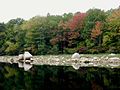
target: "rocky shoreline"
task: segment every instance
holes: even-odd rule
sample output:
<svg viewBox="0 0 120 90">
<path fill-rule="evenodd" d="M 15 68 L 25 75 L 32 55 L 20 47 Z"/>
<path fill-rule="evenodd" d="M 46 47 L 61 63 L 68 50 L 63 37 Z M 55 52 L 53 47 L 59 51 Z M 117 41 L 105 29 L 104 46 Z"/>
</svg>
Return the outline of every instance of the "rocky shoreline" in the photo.
<svg viewBox="0 0 120 90">
<path fill-rule="evenodd" d="M 33 58 L 31 59 L 35 60 L 31 63 L 34 65 L 58 65 L 56 66 L 61 65 L 68 66 L 72 66 L 74 67 L 72 68 L 79 69 L 79 67 L 103 67 L 116 68 L 120 68 L 120 57 L 116 56 L 106 56 L 104 55 L 100 57 L 96 56 L 92 57 L 94 56 L 82 56 L 78 59 L 73 59 L 72 60 L 71 55 L 65 55 L 67 56 L 63 55 L 51 55 L 45 56 L 47 55 L 43 56 L 43 55 L 41 56 L 33 56 Z M 11 63 L 11 64 L 16 63 L 18 63 L 18 56 L 0 56 L 0 62 Z"/>
</svg>

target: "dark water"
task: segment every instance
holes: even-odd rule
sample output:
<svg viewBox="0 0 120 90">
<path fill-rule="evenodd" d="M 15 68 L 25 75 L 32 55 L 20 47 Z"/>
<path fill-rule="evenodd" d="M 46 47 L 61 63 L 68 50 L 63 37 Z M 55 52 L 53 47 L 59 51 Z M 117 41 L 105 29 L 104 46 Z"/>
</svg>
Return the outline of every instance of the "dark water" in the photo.
<svg viewBox="0 0 120 90">
<path fill-rule="evenodd" d="M 26 72 L 22 68 L 18 68 L 18 65 L 16 64 L 10 64 L 0 63 L 0 90 L 63 90 L 61 89 L 68 90 L 73 90 L 77 89 L 82 90 L 120 90 L 120 68 L 118 69 L 102 68 L 84 67 L 77 69 L 79 70 L 75 70 L 71 67 L 67 66 L 51 66 L 47 65 L 33 66 L 31 70 Z"/>
</svg>

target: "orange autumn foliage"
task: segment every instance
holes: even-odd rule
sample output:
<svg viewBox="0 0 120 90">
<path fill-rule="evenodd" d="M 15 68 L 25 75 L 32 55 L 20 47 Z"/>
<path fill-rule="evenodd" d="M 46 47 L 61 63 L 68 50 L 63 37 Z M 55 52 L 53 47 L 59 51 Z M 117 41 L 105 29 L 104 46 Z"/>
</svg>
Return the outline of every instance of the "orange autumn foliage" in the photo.
<svg viewBox="0 0 120 90">
<path fill-rule="evenodd" d="M 98 21 L 97 21 L 95 25 L 95 28 L 93 28 L 91 34 L 91 38 L 94 39 L 98 36 L 101 35 L 102 31 L 101 32 L 102 23 Z"/>
</svg>

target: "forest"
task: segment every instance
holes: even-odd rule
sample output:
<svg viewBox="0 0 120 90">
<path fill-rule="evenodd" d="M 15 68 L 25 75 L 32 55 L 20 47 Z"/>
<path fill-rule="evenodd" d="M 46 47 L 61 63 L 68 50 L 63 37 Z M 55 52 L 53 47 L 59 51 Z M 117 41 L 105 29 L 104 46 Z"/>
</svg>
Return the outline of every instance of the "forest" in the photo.
<svg viewBox="0 0 120 90">
<path fill-rule="evenodd" d="M 62 15 L 52 15 L 49 13 L 45 16 L 35 16 L 29 19 L 30 20 L 25 20 L 21 18 L 12 19 L 5 23 L 4 22 L 0 23 L 0 55 L 17 55 L 24 52 L 24 51 L 28 51 L 32 54 L 34 55 L 59 54 L 71 54 L 75 52 L 86 54 L 110 53 L 120 53 L 120 7 L 118 8 L 105 11 L 96 8 L 90 9 L 84 13 L 80 12 L 72 13 L 65 13 Z"/>
</svg>

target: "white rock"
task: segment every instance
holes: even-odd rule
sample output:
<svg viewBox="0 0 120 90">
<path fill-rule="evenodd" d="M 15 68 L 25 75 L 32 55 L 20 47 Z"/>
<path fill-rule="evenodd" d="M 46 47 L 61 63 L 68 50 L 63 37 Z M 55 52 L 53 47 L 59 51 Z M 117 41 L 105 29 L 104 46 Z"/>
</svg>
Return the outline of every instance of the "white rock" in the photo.
<svg viewBox="0 0 120 90">
<path fill-rule="evenodd" d="M 112 57 L 108 59 L 112 60 L 120 60 L 120 58 L 116 57 Z"/>
<path fill-rule="evenodd" d="M 74 59 L 79 59 L 80 58 L 80 54 L 78 53 L 74 53 L 71 58 Z"/>
<path fill-rule="evenodd" d="M 94 60 L 97 60 L 99 58 L 97 57 L 93 57 Z"/>
<path fill-rule="evenodd" d="M 31 64 L 31 61 L 29 60 L 25 60 L 25 63 Z"/>
<path fill-rule="evenodd" d="M 29 59 L 32 58 L 32 55 L 28 52 L 26 51 L 24 54 L 24 59 L 28 59 L 27 58 Z"/>
<path fill-rule="evenodd" d="M 116 54 L 112 53 L 108 55 L 113 56 Z"/>
<path fill-rule="evenodd" d="M 80 59 L 82 62 L 86 61 L 90 61 L 90 59 L 85 57 L 83 57 Z"/>
<path fill-rule="evenodd" d="M 95 63 L 88 63 L 89 65 L 93 65 Z"/>
<path fill-rule="evenodd" d="M 109 59 L 109 57 L 105 57 L 105 59 Z"/>
<path fill-rule="evenodd" d="M 18 58 L 19 60 L 23 60 L 24 59 L 24 55 L 23 54 L 19 54 Z"/>
</svg>

